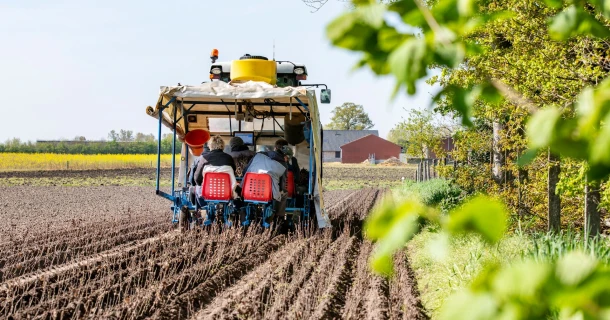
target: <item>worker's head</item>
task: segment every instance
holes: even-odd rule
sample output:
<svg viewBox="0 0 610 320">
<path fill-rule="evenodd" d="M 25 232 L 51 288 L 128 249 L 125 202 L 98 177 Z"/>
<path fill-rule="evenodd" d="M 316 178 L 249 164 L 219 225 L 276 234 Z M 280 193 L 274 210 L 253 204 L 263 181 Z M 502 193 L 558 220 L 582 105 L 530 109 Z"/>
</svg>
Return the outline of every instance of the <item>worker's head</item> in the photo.
<svg viewBox="0 0 610 320">
<path fill-rule="evenodd" d="M 291 161 L 290 160 L 293 156 L 293 151 L 291 147 L 287 145 L 286 145 L 281 148 L 281 152 L 284 156 L 285 161 L 287 162 Z"/>
<path fill-rule="evenodd" d="M 288 146 L 288 142 L 284 139 L 278 139 L 275 143 L 275 150 L 280 151 L 284 146 Z"/>
<path fill-rule="evenodd" d="M 223 140 L 222 139 L 218 134 L 210 139 L 208 143 L 210 150 L 223 150 L 225 145 Z"/>
<path fill-rule="evenodd" d="M 244 145 L 244 141 L 243 140 L 241 137 L 234 137 L 230 139 L 229 144 L 229 145 L 231 149 L 232 150 L 239 147 Z"/>
</svg>

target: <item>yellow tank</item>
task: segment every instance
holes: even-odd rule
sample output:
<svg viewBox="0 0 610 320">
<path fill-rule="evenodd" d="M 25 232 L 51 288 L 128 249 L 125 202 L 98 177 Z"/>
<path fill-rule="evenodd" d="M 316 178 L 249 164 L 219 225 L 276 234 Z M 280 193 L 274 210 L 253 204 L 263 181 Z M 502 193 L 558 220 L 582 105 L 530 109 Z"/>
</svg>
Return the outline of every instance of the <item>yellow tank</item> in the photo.
<svg viewBox="0 0 610 320">
<path fill-rule="evenodd" d="M 277 83 L 277 69 L 276 62 L 262 59 L 248 58 L 249 59 L 235 60 L 232 61 L 230 75 L 232 82 L 261 81 L 274 85 Z"/>
</svg>

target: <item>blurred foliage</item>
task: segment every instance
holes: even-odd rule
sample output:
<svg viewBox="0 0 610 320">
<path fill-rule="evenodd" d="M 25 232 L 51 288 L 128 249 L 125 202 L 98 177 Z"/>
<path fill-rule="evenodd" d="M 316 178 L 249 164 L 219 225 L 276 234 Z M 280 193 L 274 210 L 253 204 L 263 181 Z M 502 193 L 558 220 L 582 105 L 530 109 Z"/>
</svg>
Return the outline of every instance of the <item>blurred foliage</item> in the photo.
<svg viewBox="0 0 610 320">
<path fill-rule="evenodd" d="M 373 0 L 353 0 L 355 8 L 335 19 L 327 27 L 327 36 L 335 46 L 363 53 L 357 67 L 367 67 L 379 75 L 392 75 L 396 81 L 394 96 L 404 87 L 409 95 L 416 94 L 416 82 L 426 78 L 430 67 L 441 69 L 441 75 L 430 79 L 429 83 L 440 83 L 443 89 L 435 98 L 439 112 L 457 112 L 466 128 L 476 128 L 476 119 L 483 120 L 479 128 L 494 123 L 503 127 L 505 141 L 500 141 L 504 153 L 505 163 L 528 164 L 549 150 L 564 157 L 587 162 L 588 169 L 585 173 L 590 180 L 603 180 L 610 174 L 610 79 L 604 79 L 610 69 L 610 45 L 607 41 L 610 12 L 607 1 L 595 0 L 547 0 L 546 4 L 524 0 L 439 0 L 435 1 L 401 0 L 385 5 Z M 445 306 L 441 319 L 545 319 L 552 317 L 575 319 L 610 318 L 610 270 L 591 256 L 574 250 L 556 262 L 542 262 L 529 259 L 506 266 L 489 266 L 482 271 L 469 289 L 453 297 Z M 385 275 L 392 275 L 392 255 L 419 231 L 423 221 L 437 222 L 449 237 L 464 233 L 478 234 L 490 243 L 496 243 L 506 230 L 508 215 L 504 204 L 495 197 L 479 195 L 445 215 L 413 198 L 397 203 L 387 200 L 372 213 L 366 223 L 366 236 L 378 244 L 370 262 L 374 270 Z M 504 184 L 515 179 L 507 173 L 516 170 L 504 168 Z M 494 193 L 506 196 L 515 192 L 508 187 Z M 520 207 L 523 195 L 518 190 Z"/>
</svg>

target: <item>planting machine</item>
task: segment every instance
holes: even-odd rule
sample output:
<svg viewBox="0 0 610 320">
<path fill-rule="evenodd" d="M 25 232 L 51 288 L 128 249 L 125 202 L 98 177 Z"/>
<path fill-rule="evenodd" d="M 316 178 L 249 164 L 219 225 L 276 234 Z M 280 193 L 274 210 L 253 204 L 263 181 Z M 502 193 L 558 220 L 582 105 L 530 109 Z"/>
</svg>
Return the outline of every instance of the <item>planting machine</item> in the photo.
<svg viewBox="0 0 610 320">
<path fill-rule="evenodd" d="M 194 159 L 202 153 L 206 142 L 211 136 L 220 135 L 228 147 L 231 137 L 239 136 L 250 149 L 256 152 L 272 150 L 276 140 L 282 138 L 287 140 L 302 171 L 299 181 L 292 180 L 292 172 L 287 180 L 288 199 L 286 208 L 287 218 L 291 224 L 297 221 L 304 223 L 315 222 L 320 229 L 331 225 L 324 208 L 321 190 L 322 168 L 322 129 L 314 87 L 325 87 L 321 91 L 321 103 L 330 103 L 330 90 L 323 84 L 304 84 L 300 81 L 307 80 L 307 70 L 303 64 L 271 60 L 261 56 L 244 55 L 240 59 L 227 62 L 216 62 L 219 53 L 215 48 L 211 56 L 210 80 L 198 85 L 161 86 L 156 107 L 147 107 L 146 113 L 158 121 L 158 145 L 156 187 L 156 194 L 171 201 L 173 214 L 172 223 L 193 226 L 199 219 L 196 214 L 205 211 L 206 223 L 213 221 L 227 225 L 261 223 L 265 228 L 270 226 L 265 220 L 272 212 L 271 177 L 264 173 L 249 173 L 236 179 L 243 191 L 240 197 L 246 210 L 236 210 L 231 188 L 232 181 L 230 175 L 221 173 L 205 173 L 202 187 L 191 186 L 188 173 Z M 172 131 L 172 150 L 176 153 L 177 143 L 182 143 L 178 177 L 175 178 L 176 156 L 172 157 L 171 189 L 168 193 L 160 189 L 160 159 L 162 125 Z"/>
</svg>

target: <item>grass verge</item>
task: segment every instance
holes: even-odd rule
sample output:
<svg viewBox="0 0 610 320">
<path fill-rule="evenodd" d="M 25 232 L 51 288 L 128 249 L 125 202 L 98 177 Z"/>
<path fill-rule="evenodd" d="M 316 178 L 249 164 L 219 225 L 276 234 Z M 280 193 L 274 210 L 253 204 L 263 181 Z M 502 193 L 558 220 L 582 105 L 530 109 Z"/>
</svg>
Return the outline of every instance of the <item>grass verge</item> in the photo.
<svg viewBox="0 0 610 320">
<path fill-rule="evenodd" d="M 416 276 L 421 299 L 424 306 L 433 318 L 437 317 L 443 304 L 451 294 L 469 285 L 485 267 L 491 264 L 507 265 L 530 256 L 542 261 L 552 261 L 577 248 L 606 263 L 610 263 L 610 240 L 606 238 L 591 240 L 584 237 L 580 232 L 569 230 L 556 234 L 535 232 L 527 234 L 519 230 L 508 234 L 496 245 L 490 245 L 477 236 L 473 235 L 460 236 L 449 239 L 439 232 L 440 227 L 436 225 L 428 225 L 408 243 L 406 252 Z M 398 188 L 392 189 L 396 198 L 417 197 L 428 206 L 437 206 L 445 213 L 465 200 L 466 194 L 445 180 L 432 180 L 422 183 L 406 182 Z M 449 243 L 448 250 L 442 251 L 443 246 L 438 244 Z"/>
<path fill-rule="evenodd" d="M 514 234 L 506 237 L 496 245 L 490 246 L 477 236 L 464 236 L 451 240 L 449 244 L 450 250 L 445 253 L 439 251 L 435 244 L 441 241 L 448 241 L 437 232 L 438 226 L 428 226 L 413 238 L 407 246 L 407 255 L 416 276 L 422 302 L 433 318 L 437 316 L 444 301 L 454 292 L 468 285 L 487 264 L 493 263 L 506 264 L 521 258 L 533 245 L 531 239 L 524 235 Z"/>
</svg>

